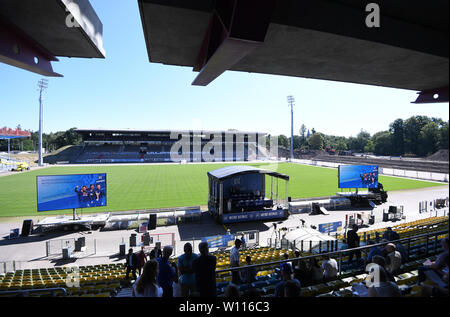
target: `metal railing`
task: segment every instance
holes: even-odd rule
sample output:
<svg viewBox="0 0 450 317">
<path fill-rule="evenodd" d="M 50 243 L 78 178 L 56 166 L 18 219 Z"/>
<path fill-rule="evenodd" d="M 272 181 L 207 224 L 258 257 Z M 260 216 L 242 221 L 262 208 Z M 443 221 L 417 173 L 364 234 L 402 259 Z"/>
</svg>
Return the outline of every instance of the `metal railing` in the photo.
<svg viewBox="0 0 450 317">
<path fill-rule="evenodd" d="M 414 240 L 421 240 L 425 239 L 425 256 L 429 256 L 430 242 L 429 237 L 434 237 L 434 251 L 437 247 L 438 236 L 443 235 L 448 235 L 449 231 L 447 230 L 442 231 L 428 233 L 406 238 L 385 242 L 360 247 L 317 254 L 295 258 L 291 258 L 286 260 L 282 260 L 244 266 L 216 270 L 216 273 L 228 272 L 244 270 L 248 268 L 256 268 L 279 265 L 279 264 L 298 261 L 301 260 L 307 260 L 318 257 L 322 257 L 327 255 L 331 257 L 337 255 L 339 258 L 338 266 L 339 270 L 338 275 L 341 276 L 342 274 L 342 260 L 345 255 L 351 252 L 358 251 L 364 251 L 365 255 L 365 262 L 367 262 L 367 257 L 368 253 L 372 248 L 377 247 L 384 246 L 389 243 L 399 244 L 397 243 L 407 244 L 407 251 L 408 255 L 406 260 L 409 261 L 411 250 L 411 242 Z"/>
<path fill-rule="evenodd" d="M 56 288 L 36 289 L 22 290 L 2 291 L 0 292 L 0 296 L 5 295 L 15 295 L 19 296 L 28 297 L 29 293 L 48 293 L 48 292 L 52 293 L 52 296 L 56 296 L 57 291 L 58 292 L 60 291 L 64 294 L 61 296 L 67 296 L 67 291 L 65 288 L 60 287 Z"/>
</svg>

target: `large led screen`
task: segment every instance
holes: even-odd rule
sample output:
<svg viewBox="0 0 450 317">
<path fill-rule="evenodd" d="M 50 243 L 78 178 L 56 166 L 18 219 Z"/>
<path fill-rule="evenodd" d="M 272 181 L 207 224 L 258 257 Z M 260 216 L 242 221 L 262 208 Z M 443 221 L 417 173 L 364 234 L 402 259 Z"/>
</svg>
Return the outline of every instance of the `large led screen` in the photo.
<svg viewBox="0 0 450 317">
<path fill-rule="evenodd" d="M 82 174 L 80 175 L 64 175 L 42 176 L 37 176 L 37 208 L 39 212 L 55 210 L 85 208 L 107 206 L 107 190 L 106 174 Z"/>
<path fill-rule="evenodd" d="M 366 165 L 339 165 L 339 188 L 378 188 L 378 166 Z"/>
</svg>

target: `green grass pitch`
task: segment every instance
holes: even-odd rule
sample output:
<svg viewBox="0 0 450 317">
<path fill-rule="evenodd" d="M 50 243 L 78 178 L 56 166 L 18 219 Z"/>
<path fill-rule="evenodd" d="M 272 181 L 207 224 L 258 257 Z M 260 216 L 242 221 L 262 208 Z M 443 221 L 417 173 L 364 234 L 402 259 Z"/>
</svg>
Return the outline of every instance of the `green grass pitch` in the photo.
<svg viewBox="0 0 450 317">
<path fill-rule="evenodd" d="M 50 175 L 96 173 L 107 173 L 107 188 L 108 206 L 79 210 L 83 213 L 174 207 L 201 205 L 207 205 L 208 189 L 208 183 L 207 172 L 225 166 L 234 164 L 182 164 L 152 165 L 87 166 L 65 167 L 51 167 L 24 173 L 0 177 L 0 217 L 31 216 L 37 216 L 36 175 Z M 324 168 L 287 163 L 279 163 L 277 171 L 290 176 L 289 187 L 289 195 L 293 198 L 315 197 L 333 195 L 338 191 L 337 184 L 337 169 Z M 380 181 L 384 186 L 385 190 L 389 191 L 437 186 L 437 183 L 384 176 L 380 176 Z M 64 210 L 41 213 L 38 215 L 63 214 L 70 214 L 72 210 Z M 280 181 L 280 193 L 284 193 L 284 181 Z M 266 181 L 266 191 L 270 193 L 270 181 Z M 248 164 L 259 167 L 266 168 L 267 164 Z"/>
</svg>

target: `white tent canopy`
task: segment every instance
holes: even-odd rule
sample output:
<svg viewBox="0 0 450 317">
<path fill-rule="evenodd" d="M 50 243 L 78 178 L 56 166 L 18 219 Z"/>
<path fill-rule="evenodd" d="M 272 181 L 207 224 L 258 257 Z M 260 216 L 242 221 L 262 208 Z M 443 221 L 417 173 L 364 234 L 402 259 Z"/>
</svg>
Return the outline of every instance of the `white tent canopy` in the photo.
<svg viewBox="0 0 450 317">
<path fill-rule="evenodd" d="M 322 245 L 326 244 L 326 241 L 333 241 L 337 240 L 331 236 L 322 233 L 316 230 L 309 228 L 301 228 L 290 231 L 284 237 L 288 242 L 290 246 L 300 248 L 301 242 L 303 240 L 303 251 L 309 251 L 310 241 L 312 241 L 311 246 L 312 248 L 316 248 L 319 244 L 320 241 L 322 241 Z"/>
</svg>

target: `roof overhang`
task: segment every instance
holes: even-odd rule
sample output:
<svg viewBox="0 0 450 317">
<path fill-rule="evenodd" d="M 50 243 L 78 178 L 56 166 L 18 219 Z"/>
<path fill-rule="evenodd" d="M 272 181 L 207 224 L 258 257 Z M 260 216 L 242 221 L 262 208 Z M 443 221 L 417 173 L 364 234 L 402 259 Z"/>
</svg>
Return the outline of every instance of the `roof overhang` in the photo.
<svg viewBox="0 0 450 317">
<path fill-rule="evenodd" d="M 251 166 L 239 165 L 234 166 L 229 166 L 214 170 L 207 173 L 209 177 L 218 181 L 222 182 L 227 179 L 238 176 L 242 175 L 253 174 L 263 174 L 271 176 L 282 179 L 288 181 L 290 177 L 287 175 L 268 170 L 258 168 Z"/>
<path fill-rule="evenodd" d="M 62 76 L 52 71 L 51 61 L 59 61 L 55 56 L 90 58 L 104 58 L 106 53 L 103 47 L 103 27 L 102 23 L 88 0 L 47 0 L 43 1 L 29 0 L 0 0 L 0 33 L 2 39 L 0 43 L 0 62 L 25 69 L 46 76 Z"/>
<path fill-rule="evenodd" d="M 413 0 L 406 2 L 386 0 L 376 1 L 380 8 L 380 28 L 369 28 L 365 23 L 367 2 L 356 0 L 311 0 L 307 1 L 261 0 L 214 1 L 210 0 L 138 0 L 149 58 L 151 62 L 190 67 L 200 72 L 193 84 L 206 85 L 227 70 L 320 79 L 422 91 L 448 87 L 448 0 L 427 1 Z M 255 23 L 260 29 L 251 29 Z"/>
</svg>

